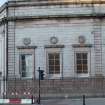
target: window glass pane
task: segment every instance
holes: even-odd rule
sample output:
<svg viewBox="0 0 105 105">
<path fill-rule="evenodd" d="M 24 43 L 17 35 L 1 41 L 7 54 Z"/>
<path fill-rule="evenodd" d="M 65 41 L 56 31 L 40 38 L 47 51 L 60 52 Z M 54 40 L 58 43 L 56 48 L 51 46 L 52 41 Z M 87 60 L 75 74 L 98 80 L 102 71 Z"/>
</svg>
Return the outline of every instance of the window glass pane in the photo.
<svg viewBox="0 0 105 105">
<path fill-rule="evenodd" d="M 55 71 L 51 70 L 50 69 L 49 74 L 54 74 L 54 72 Z"/>
<path fill-rule="evenodd" d="M 59 71 L 60 70 L 60 66 L 55 66 L 55 71 Z"/>
<path fill-rule="evenodd" d="M 24 70 L 22 73 L 22 77 L 26 77 L 26 72 Z"/>
<path fill-rule="evenodd" d="M 54 65 L 54 60 L 49 60 L 49 65 Z"/>
<path fill-rule="evenodd" d="M 54 72 L 54 66 L 49 66 L 49 74 L 53 74 Z"/>
<path fill-rule="evenodd" d="M 59 74 L 60 72 L 59 71 L 55 71 L 55 74 Z"/>
<path fill-rule="evenodd" d="M 52 54 L 48 54 L 49 58 L 50 59 L 54 59 L 54 55 Z"/>
<path fill-rule="evenodd" d="M 81 70 L 77 70 L 77 73 L 82 73 L 82 71 Z"/>
<path fill-rule="evenodd" d="M 82 65 L 77 65 L 77 70 L 82 70 Z"/>
<path fill-rule="evenodd" d="M 78 65 L 77 68 L 77 73 L 82 73 L 82 65 Z"/>
<path fill-rule="evenodd" d="M 31 68 L 33 68 L 32 65 L 33 67 L 32 62 L 32 55 L 30 54 L 22 54 L 21 57 L 21 71 L 22 77 L 32 77 L 32 73 L 33 69 Z"/>
<path fill-rule="evenodd" d="M 77 64 L 82 64 L 82 60 L 77 60 Z"/>
<path fill-rule="evenodd" d="M 76 55 L 77 59 L 81 59 L 81 53 L 77 53 Z"/>
<path fill-rule="evenodd" d="M 59 54 L 57 53 L 53 54 L 55 55 L 55 59 L 59 59 Z"/>
<path fill-rule="evenodd" d="M 25 59 L 25 55 L 21 55 L 21 65 L 22 73 L 22 77 L 26 77 L 26 64 Z"/>
<path fill-rule="evenodd" d="M 55 72 L 55 74 L 59 74 L 60 73 L 59 69 L 56 69 Z M 56 68 L 57 68 L 57 67 L 56 66 Z"/>
<path fill-rule="evenodd" d="M 88 70 L 87 65 L 83 65 L 83 70 L 87 70 L 87 68 Z"/>
<path fill-rule="evenodd" d="M 87 64 L 87 60 L 83 60 L 83 64 Z"/>
<path fill-rule="evenodd" d="M 25 61 L 25 55 L 21 55 L 22 62 L 24 59 Z"/>
<path fill-rule="evenodd" d="M 26 55 L 26 75 L 27 77 L 31 77 L 32 75 L 32 55 Z"/>
<path fill-rule="evenodd" d="M 60 65 L 60 61 L 59 60 L 55 60 L 55 65 Z"/>
<path fill-rule="evenodd" d="M 87 59 L 87 53 L 83 53 L 82 55 L 82 59 Z"/>
<path fill-rule="evenodd" d="M 51 66 L 50 64 L 49 69 L 50 70 L 54 70 L 54 65 Z"/>
</svg>

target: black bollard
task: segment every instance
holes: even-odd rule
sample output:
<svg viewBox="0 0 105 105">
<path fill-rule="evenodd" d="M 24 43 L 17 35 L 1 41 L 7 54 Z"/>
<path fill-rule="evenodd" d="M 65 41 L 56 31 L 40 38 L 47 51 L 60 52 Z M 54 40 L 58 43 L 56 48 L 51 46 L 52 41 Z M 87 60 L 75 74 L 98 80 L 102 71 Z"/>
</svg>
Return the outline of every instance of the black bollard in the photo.
<svg viewBox="0 0 105 105">
<path fill-rule="evenodd" d="M 85 95 L 83 95 L 83 105 L 87 105 L 85 103 Z"/>
<path fill-rule="evenodd" d="M 36 100 L 37 104 L 40 104 L 40 99 L 39 98 Z"/>
<path fill-rule="evenodd" d="M 32 94 L 31 99 L 31 104 L 35 104 L 34 103 L 33 100 L 34 102 L 33 96 Z"/>
</svg>

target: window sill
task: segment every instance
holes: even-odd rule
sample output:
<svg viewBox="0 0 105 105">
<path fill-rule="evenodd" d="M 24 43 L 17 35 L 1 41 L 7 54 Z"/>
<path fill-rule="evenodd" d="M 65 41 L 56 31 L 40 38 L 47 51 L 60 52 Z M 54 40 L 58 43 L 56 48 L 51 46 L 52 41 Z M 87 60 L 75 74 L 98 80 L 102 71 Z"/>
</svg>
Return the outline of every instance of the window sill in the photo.
<svg viewBox="0 0 105 105">
<path fill-rule="evenodd" d="M 19 77 L 23 80 L 30 79 L 33 79 L 33 77 Z"/>
<path fill-rule="evenodd" d="M 80 73 L 76 75 L 78 76 L 76 77 L 89 77 L 89 73 Z"/>
</svg>

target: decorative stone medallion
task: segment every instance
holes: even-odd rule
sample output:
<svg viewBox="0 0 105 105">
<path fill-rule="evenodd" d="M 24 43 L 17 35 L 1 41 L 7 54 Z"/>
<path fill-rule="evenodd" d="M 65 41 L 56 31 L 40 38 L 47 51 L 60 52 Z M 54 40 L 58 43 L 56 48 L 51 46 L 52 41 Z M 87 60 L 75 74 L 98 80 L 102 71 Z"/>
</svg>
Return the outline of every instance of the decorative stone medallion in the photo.
<svg viewBox="0 0 105 105">
<path fill-rule="evenodd" d="M 50 38 L 50 43 L 53 44 L 57 44 L 58 42 L 58 38 L 53 36 L 53 37 Z"/>
<path fill-rule="evenodd" d="M 81 44 L 85 43 L 86 39 L 85 40 L 85 36 L 79 36 L 78 39 L 79 43 Z"/>
<path fill-rule="evenodd" d="M 31 39 L 29 38 L 24 38 L 23 41 L 24 45 L 28 45 L 31 44 Z"/>
</svg>

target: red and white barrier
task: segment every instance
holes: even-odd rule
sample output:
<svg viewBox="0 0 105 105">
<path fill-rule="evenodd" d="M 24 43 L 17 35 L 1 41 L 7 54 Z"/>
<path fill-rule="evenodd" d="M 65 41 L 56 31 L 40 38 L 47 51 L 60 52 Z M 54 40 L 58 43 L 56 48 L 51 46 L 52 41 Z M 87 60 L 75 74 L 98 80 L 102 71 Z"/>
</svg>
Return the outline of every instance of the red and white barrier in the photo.
<svg viewBox="0 0 105 105">
<path fill-rule="evenodd" d="M 31 104 L 32 103 L 32 99 L 0 99 L 0 104 Z"/>
</svg>

